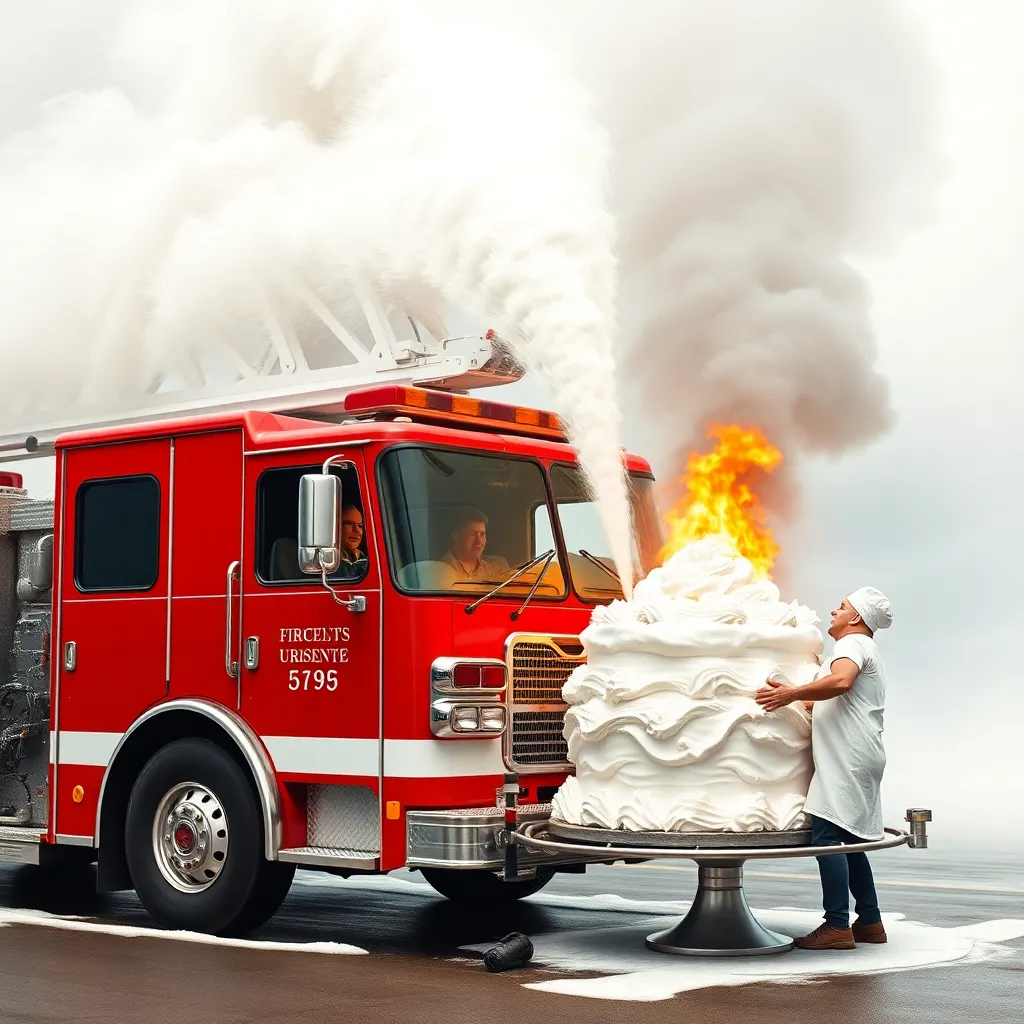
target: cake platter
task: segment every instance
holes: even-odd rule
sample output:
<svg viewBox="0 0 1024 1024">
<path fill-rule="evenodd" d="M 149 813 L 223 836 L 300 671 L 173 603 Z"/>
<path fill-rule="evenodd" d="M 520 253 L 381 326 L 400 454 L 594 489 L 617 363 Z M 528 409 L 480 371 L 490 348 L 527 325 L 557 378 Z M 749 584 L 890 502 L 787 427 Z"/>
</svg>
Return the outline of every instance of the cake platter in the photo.
<svg viewBox="0 0 1024 1024">
<path fill-rule="evenodd" d="M 913 807 L 905 813 L 910 831 L 886 827 L 884 839 L 837 846 L 810 846 L 807 832 L 767 833 L 697 833 L 631 832 L 574 825 L 556 820 L 513 826 L 514 818 L 507 818 L 506 855 L 506 877 L 515 877 L 516 846 L 564 861 L 570 859 L 582 863 L 678 858 L 692 859 L 698 866 L 698 888 L 687 915 L 674 927 L 649 935 L 644 942 L 650 949 L 671 954 L 721 957 L 758 955 L 782 952 L 793 948 L 793 938 L 766 929 L 753 915 L 743 893 L 743 865 L 747 859 L 775 859 L 873 852 L 906 844 L 911 849 L 927 848 L 927 822 L 932 820 L 931 811 Z M 770 837 L 776 840 L 775 845 L 763 845 Z M 792 845 L 800 835 L 800 845 Z"/>
<path fill-rule="evenodd" d="M 633 846 L 697 849 L 727 849 L 755 847 L 807 846 L 811 841 L 811 829 L 800 829 L 781 831 L 728 832 L 724 831 L 702 832 L 688 832 L 640 831 L 577 825 L 551 818 L 547 825 L 551 835 L 585 843 L 608 844 L 628 847 Z"/>
</svg>

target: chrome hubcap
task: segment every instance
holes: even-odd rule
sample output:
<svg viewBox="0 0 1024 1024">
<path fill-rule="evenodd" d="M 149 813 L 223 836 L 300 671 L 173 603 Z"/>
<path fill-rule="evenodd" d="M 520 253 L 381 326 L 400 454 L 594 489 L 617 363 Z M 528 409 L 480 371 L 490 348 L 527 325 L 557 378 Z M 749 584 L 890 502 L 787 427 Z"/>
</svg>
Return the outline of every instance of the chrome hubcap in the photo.
<svg viewBox="0 0 1024 1024">
<path fill-rule="evenodd" d="M 154 820 L 153 845 L 156 863 L 164 879 L 181 892 L 192 893 L 203 891 L 214 883 L 225 865 L 228 851 L 228 822 L 221 803 L 214 793 L 202 785 L 190 782 L 175 786 L 160 800 Z"/>
</svg>

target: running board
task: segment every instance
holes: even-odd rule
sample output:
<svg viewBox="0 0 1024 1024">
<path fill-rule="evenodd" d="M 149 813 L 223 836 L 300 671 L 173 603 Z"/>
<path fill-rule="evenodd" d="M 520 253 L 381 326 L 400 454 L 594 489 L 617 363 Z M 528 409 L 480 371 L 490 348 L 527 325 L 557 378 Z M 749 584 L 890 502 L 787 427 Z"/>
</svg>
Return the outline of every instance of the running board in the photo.
<svg viewBox="0 0 1024 1024">
<path fill-rule="evenodd" d="M 380 862 L 378 852 L 349 849 L 307 846 L 298 848 L 288 848 L 279 850 L 277 859 L 282 862 L 314 868 L 331 869 L 337 868 L 358 871 L 378 871 Z"/>
</svg>

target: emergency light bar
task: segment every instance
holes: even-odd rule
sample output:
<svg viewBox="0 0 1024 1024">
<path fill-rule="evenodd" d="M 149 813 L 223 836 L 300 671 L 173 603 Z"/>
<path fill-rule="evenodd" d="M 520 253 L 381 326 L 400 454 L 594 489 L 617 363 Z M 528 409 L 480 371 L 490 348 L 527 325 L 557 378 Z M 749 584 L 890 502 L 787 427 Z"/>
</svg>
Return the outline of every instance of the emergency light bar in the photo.
<svg viewBox="0 0 1024 1024">
<path fill-rule="evenodd" d="M 567 436 L 556 414 L 531 408 L 481 400 L 467 396 L 402 385 L 385 385 L 351 392 L 344 399 L 344 413 L 357 418 L 379 415 L 406 416 L 412 419 L 547 438 L 564 442 Z"/>
</svg>

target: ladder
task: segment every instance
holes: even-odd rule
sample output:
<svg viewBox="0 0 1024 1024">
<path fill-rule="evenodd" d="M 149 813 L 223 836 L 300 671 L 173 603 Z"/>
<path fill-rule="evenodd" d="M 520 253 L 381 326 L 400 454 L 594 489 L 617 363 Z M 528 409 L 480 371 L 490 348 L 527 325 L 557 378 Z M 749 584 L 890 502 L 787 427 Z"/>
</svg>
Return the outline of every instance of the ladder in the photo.
<svg viewBox="0 0 1024 1024">
<path fill-rule="evenodd" d="M 509 347 L 492 330 L 481 336 L 446 337 L 446 328 L 438 315 L 420 314 L 419 321 L 406 313 L 389 315 L 375 292 L 365 286 L 356 288 L 360 323 L 345 326 L 313 292 L 303 292 L 302 299 L 318 330 L 305 332 L 301 341 L 291 322 L 267 302 L 262 313 L 267 336 L 255 348 L 258 358 L 246 357 L 225 342 L 216 354 L 220 365 L 202 366 L 190 354 L 184 354 L 175 370 L 155 378 L 146 393 L 118 405 L 85 404 L 64 416 L 11 425 L 4 421 L 2 392 L 0 398 L 0 463 L 52 456 L 56 439 L 67 432 L 221 412 L 252 410 L 324 417 L 340 414 L 345 395 L 358 388 L 386 383 L 415 384 L 453 392 L 516 382 L 526 372 Z"/>
</svg>

